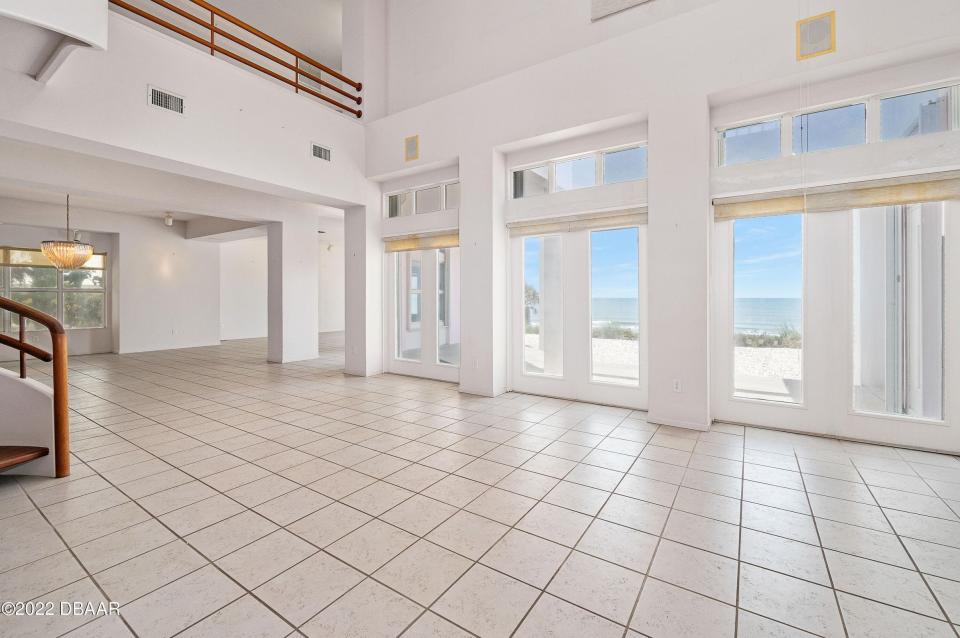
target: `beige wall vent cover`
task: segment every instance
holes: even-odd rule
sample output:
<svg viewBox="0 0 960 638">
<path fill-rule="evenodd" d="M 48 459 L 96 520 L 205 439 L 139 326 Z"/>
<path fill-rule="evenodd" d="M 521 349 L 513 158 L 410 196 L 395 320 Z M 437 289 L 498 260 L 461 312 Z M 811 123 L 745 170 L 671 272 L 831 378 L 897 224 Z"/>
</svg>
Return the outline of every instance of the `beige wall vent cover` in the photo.
<svg viewBox="0 0 960 638">
<path fill-rule="evenodd" d="M 802 60 L 834 52 L 836 48 L 836 27 L 835 12 L 831 11 L 797 21 L 796 28 L 796 50 L 797 60 Z"/>
<path fill-rule="evenodd" d="M 419 159 L 420 151 L 419 135 L 415 135 L 404 138 L 404 160 L 409 162 Z"/>
</svg>

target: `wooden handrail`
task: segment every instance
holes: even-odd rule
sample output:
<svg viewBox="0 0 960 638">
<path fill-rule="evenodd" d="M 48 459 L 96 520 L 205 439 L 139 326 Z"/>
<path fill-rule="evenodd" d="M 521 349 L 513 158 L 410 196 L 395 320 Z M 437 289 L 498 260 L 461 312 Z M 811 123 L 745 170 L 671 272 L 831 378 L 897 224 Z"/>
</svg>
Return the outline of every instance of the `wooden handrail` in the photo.
<svg viewBox="0 0 960 638">
<path fill-rule="evenodd" d="M 202 0 L 188 0 L 210 12 L 210 22 L 164 0 L 150 0 L 154 3 L 210 31 L 209 40 L 203 38 L 129 3 L 124 0 L 109 0 L 115 5 L 201 45 L 212 53 L 219 53 L 293 87 L 297 93 L 302 91 L 327 102 L 358 117 L 362 117 L 362 111 L 348 106 L 300 82 L 301 76 L 353 101 L 358 105 L 362 103 L 362 98 L 326 81 L 301 66 L 301 60 L 360 91 L 363 83 L 351 79 L 272 37 L 230 14 Z M 214 41 L 214 34 L 224 37 L 269 60 L 294 72 L 296 79 L 287 78 L 234 52 L 219 46 Z M 294 63 L 290 63 L 243 39 L 216 26 L 213 21 L 216 15 L 253 35 L 294 56 Z"/>
<path fill-rule="evenodd" d="M 70 474 L 69 442 L 68 375 L 68 360 L 67 335 L 62 325 L 56 318 L 30 307 L 7 298 L 0 296 L 0 309 L 6 310 L 19 316 L 20 331 L 18 340 L 3 334 L 0 344 L 12 347 L 21 353 L 20 370 L 22 379 L 26 377 L 26 367 L 24 355 L 28 354 L 44 361 L 53 361 L 53 383 L 55 462 L 56 478 L 64 477 Z M 52 354 L 25 342 L 25 321 L 28 319 L 43 325 L 50 332 L 52 344 Z"/>
</svg>

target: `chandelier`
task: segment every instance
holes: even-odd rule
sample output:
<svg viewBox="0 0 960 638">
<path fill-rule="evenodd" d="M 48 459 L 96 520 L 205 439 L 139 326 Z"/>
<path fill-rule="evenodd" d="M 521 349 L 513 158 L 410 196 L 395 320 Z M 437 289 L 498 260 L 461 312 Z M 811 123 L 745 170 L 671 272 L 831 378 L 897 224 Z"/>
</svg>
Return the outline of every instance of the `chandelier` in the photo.
<svg viewBox="0 0 960 638">
<path fill-rule="evenodd" d="M 60 269 L 68 269 L 79 268 L 89 260 L 93 253 L 93 246 L 89 244 L 73 239 L 70 230 L 70 224 L 69 193 L 66 200 L 66 220 L 67 240 L 50 240 L 41 242 L 41 251 L 53 265 Z"/>
</svg>

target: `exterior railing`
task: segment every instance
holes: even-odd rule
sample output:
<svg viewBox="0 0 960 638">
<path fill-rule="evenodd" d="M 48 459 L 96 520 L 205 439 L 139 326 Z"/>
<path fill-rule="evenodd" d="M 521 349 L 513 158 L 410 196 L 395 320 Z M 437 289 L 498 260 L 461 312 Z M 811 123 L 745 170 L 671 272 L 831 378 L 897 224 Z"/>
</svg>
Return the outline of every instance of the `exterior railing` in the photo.
<svg viewBox="0 0 960 638">
<path fill-rule="evenodd" d="M 53 362 L 53 401 L 55 456 L 55 468 L 57 478 L 68 476 L 70 471 L 69 442 L 68 377 L 68 359 L 67 336 L 60 322 L 54 317 L 4 297 L 0 297 L 0 308 L 19 316 L 19 333 L 17 338 L 0 333 L 0 345 L 6 345 L 20 352 L 20 378 L 27 378 L 26 355 L 31 356 L 45 362 Z M 26 342 L 26 323 L 28 319 L 46 327 L 51 336 L 52 353 Z"/>
<path fill-rule="evenodd" d="M 252 26 L 229 13 L 203 0 L 181 0 L 203 10 L 203 17 L 167 0 L 148 0 L 152 3 L 202 28 L 205 32 L 206 37 L 194 33 L 125 0 L 109 0 L 112 4 L 196 43 L 209 50 L 211 55 L 220 54 L 290 86 L 298 93 L 303 92 L 326 102 L 343 111 L 348 112 L 360 118 L 363 111 L 343 103 L 348 100 L 358 106 L 362 103 L 362 84 L 323 64 Z M 260 58 L 255 61 L 224 47 L 215 40 L 218 36 L 243 47 Z M 254 38 L 256 43 L 216 25 L 217 18 L 238 28 Z M 268 62 L 292 72 L 290 78 L 265 66 Z M 281 54 L 275 54 L 265 50 L 268 45 L 280 50 Z M 284 59 L 281 55 L 290 55 L 290 59 Z"/>
</svg>

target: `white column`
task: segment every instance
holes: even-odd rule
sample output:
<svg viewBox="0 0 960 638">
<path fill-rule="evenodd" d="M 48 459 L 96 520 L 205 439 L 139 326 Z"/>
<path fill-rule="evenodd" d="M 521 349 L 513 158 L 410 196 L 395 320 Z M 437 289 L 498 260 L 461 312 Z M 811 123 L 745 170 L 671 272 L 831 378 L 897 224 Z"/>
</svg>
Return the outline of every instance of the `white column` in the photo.
<svg viewBox="0 0 960 638">
<path fill-rule="evenodd" d="M 649 331 L 649 420 L 655 423 L 703 429 L 710 425 L 709 344 L 709 268 L 711 217 L 710 192 L 710 117 L 708 100 L 702 95 L 660 95 L 651 104 L 649 122 L 649 207 L 648 243 L 649 284 L 648 307 Z"/>
<path fill-rule="evenodd" d="M 319 244 L 317 237 L 317 218 L 308 215 L 298 219 L 268 224 L 268 361 L 280 363 L 318 358 L 318 280 Z"/>
<path fill-rule="evenodd" d="M 345 287 L 345 347 L 345 369 L 348 374 L 367 376 L 383 372 L 383 355 L 382 276 L 384 262 L 381 229 L 382 208 L 379 187 L 371 186 L 366 205 L 346 208 L 344 221 L 346 282 Z"/>
<path fill-rule="evenodd" d="M 349 78 L 363 82 L 361 111 L 363 111 L 363 120 L 368 122 L 386 116 L 386 100 L 387 78 L 386 73 L 387 9 L 385 0 L 350 0 L 342 5 L 342 70 Z"/>
<path fill-rule="evenodd" d="M 487 396 L 495 396 L 505 391 L 507 375 L 507 237 L 504 214 L 506 191 L 505 164 L 503 154 L 487 149 L 470 149 L 462 155 L 460 164 L 461 202 L 459 225 L 462 266 L 460 286 L 462 291 L 461 302 L 462 331 L 460 381 L 460 391 Z"/>
</svg>

